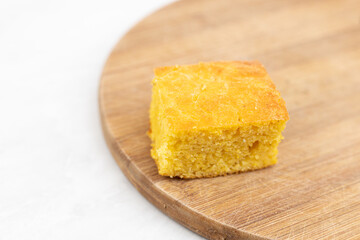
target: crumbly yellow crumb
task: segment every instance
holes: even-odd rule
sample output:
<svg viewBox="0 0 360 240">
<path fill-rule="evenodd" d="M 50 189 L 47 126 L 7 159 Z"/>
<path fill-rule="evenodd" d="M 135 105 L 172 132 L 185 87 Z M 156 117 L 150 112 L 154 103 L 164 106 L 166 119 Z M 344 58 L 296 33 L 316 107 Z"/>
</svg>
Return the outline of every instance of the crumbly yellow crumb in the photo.
<svg viewBox="0 0 360 240">
<path fill-rule="evenodd" d="M 285 127 L 286 122 L 289 118 L 284 101 L 262 65 L 257 62 L 249 62 L 233 61 L 231 62 L 212 62 L 193 65 L 163 67 L 155 69 L 155 76 L 153 80 L 153 89 L 150 113 L 152 147 L 151 154 L 157 165 L 160 174 L 165 176 L 187 178 L 209 177 L 263 168 L 277 163 L 277 147 L 282 137 L 281 132 Z"/>
</svg>

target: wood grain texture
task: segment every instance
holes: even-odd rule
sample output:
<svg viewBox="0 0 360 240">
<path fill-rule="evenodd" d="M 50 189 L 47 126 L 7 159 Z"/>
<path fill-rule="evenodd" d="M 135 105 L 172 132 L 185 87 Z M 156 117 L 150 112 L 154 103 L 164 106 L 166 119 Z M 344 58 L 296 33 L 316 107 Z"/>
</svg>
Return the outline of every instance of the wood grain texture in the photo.
<svg viewBox="0 0 360 240">
<path fill-rule="evenodd" d="M 229 0 L 225 1 L 207 0 L 189 1 L 177 2 L 162 9 L 145 19 L 128 32 L 115 47 L 104 68 L 100 86 L 100 109 L 105 137 L 112 153 L 125 175 L 144 196 L 165 213 L 192 230 L 210 239 L 360 239 L 360 0 L 341 1 L 281 0 L 276 1 L 258 0 Z M 154 67 L 167 65 L 196 63 L 200 61 L 235 60 L 255 60 L 263 63 L 286 101 L 290 116 L 290 120 L 284 133 L 285 137 L 279 148 L 279 163 L 273 167 L 257 171 L 223 177 L 189 180 L 170 179 L 158 175 L 154 161 L 150 158 L 150 139 L 145 135 L 149 127 L 148 115 L 151 93 L 151 82 Z"/>
</svg>

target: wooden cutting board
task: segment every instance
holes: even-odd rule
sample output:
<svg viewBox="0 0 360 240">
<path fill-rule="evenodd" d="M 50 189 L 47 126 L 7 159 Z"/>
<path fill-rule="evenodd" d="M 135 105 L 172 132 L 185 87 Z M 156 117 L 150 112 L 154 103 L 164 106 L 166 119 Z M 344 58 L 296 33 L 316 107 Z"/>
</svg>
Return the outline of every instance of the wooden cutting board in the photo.
<svg viewBox="0 0 360 240">
<path fill-rule="evenodd" d="M 139 191 L 151 202 L 166 214 L 190 229 L 210 239 L 360 239 L 360 0 L 341 1 L 283 0 L 274 1 L 262 0 L 229 0 L 225 1 L 207 0 L 189 1 L 175 2 L 147 17 L 127 33 L 115 47 L 104 67 L 100 88 L 100 109 L 105 137 L 114 157 L 124 173 Z M 177 64 L 190 64 L 202 61 L 231 60 L 255 60 L 262 61 L 286 101 L 291 118 L 284 133 L 285 137 L 279 148 L 279 164 L 266 169 L 223 177 L 191 180 L 172 179 L 158 175 L 156 166 L 150 155 L 150 141 L 146 134 L 149 127 L 148 113 L 151 94 L 151 82 L 154 67 Z"/>
</svg>

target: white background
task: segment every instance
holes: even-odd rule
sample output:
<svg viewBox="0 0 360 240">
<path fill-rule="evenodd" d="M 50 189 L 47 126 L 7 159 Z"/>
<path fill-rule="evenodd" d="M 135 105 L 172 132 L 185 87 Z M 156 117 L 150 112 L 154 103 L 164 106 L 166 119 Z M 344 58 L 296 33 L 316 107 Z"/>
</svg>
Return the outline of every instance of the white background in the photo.
<svg viewBox="0 0 360 240">
<path fill-rule="evenodd" d="M 129 1 L 109 0 L 88 1 L 84 0 L 63 0 L 59 1 L 45 0 L 0 0 L 0 239 L 179 239 L 202 239 L 164 215 L 139 194 L 122 173 L 111 156 L 104 141 L 100 125 L 98 109 L 98 92 L 99 78 L 107 56 L 120 37 L 138 21 L 155 10 L 170 2 L 166 0 Z"/>
</svg>

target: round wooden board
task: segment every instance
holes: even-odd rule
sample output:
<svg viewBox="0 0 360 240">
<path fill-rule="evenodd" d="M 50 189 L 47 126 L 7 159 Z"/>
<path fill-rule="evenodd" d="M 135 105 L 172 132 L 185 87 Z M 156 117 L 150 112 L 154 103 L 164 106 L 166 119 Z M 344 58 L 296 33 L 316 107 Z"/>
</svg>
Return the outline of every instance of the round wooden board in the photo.
<svg viewBox="0 0 360 240">
<path fill-rule="evenodd" d="M 258 0 L 230 0 L 224 1 L 208 0 L 188 1 L 174 3 L 158 11 L 135 26 L 115 47 L 104 68 L 100 89 L 100 108 L 104 133 L 110 149 L 125 175 L 146 198 L 169 216 L 194 231 L 210 239 L 324 239 L 360 239 L 360 0 L 339 1 L 283 0 L 276 1 Z M 263 63 L 286 101 L 290 116 L 290 120 L 284 133 L 285 137 L 279 148 L 279 163 L 267 169 L 222 177 L 190 180 L 172 179 L 158 175 L 156 166 L 150 155 L 150 141 L 146 134 L 149 127 L 148 115 L 151 93 L 151 82 L 154 67 L 168 65 L 197 63 L 201 61 L 232 60 L 256 60 Z"/>
</svg>

